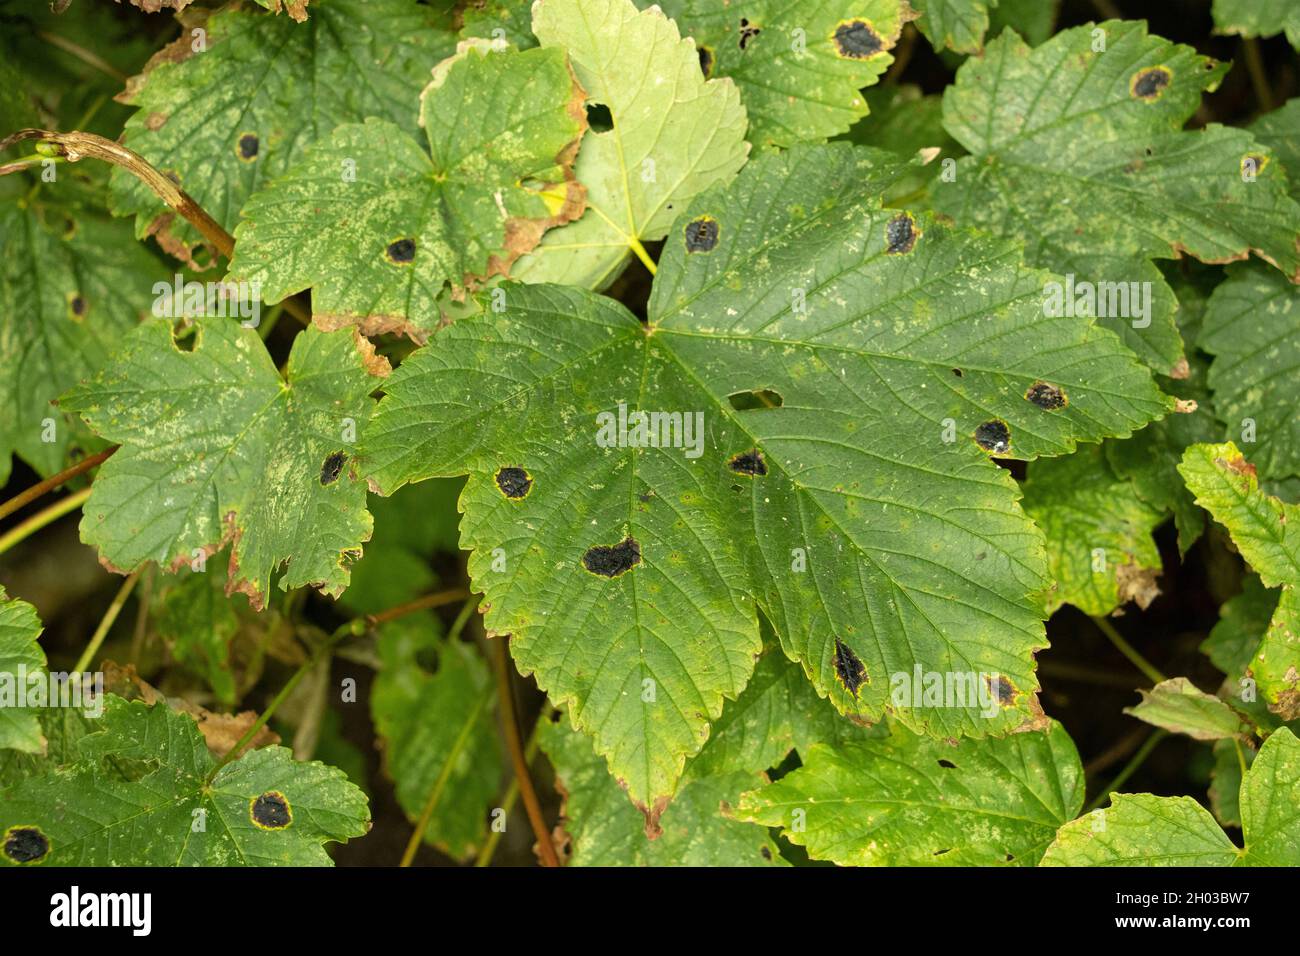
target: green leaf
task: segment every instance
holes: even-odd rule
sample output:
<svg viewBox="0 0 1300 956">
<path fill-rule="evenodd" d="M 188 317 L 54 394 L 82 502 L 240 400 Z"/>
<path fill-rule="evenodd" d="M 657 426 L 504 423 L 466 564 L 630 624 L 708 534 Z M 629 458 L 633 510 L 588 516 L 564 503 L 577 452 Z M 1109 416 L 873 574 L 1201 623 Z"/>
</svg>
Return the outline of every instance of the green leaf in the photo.
<svg viewBox="0 0 1300 956">
<path fill-rule="evenodd" d="M 1292 197 L 1300 200 L 1300 98 L 1291 99 L 1281 107 L 1261 116 L 1249 127 L 1252 134 L 1263 144 L 1272 150 L 1287 172 Z"/>
<path fill-rule="evenodd" d="M 1178 367 L 1184 351 L 1174 321 L 1175 299 L 1152 260 L 1189 255 L 1207 262 L 1223 262 L 1256 253 L 1300 281 L 1300 259 L 1296 244 L 1300 207 L 1286 195 L 1286 176 L 1266 161 L 1253 182 L 1244 181 L 1243 160 L 1269 156 L 1248 132 L 1216 126 L 1190 132 L 1179 129 L 1200 104 L 1202 89 L 1214 89 L 1227 67 L 1147 32 L 1143 22 L 1108 21 L 1104 25 L 1105 52 L 1097 51 L 1091 25 L 1065 30 L 1034 50 L 1009 31 L 990 43 L 983 57 L 968 60 L 944 95 L 945 126 L 974 155 L 959 161 L 955 182 L 935 185 L 935 205 L 961 222 L 1025 239 L 1029 261 L 1092 284 L 1099 293 L 1091 309 L 1151 366 L 1166 375 Z"/>
<path fill-rule="evenodd" d="M 898 727 L 888 738 L 838 746 L 815 745 L 804 756 L 803 766 L 774 784 L 744 795 L 736 811 L 736 818 L 778 827 L 789 841 L 806 847 L 811 857 L 848 865 L 889 866 L 1035 865 L 1061 825 L 1078 813 L 1084 798 L 1084 776 L 1073 742 L 1063 728 L 1053 721 L 1048 731 L 1013 734 L 1006 737 L 961 741 L 955 745 L 920 737 Z"/>
<path fill-rule="evenodd" d="M 998 0 L 912 0 L 912 5 L 920 15 L 917 25 L 936 50 L 947 48 L 963 53 L 978 53 L 984 49 L 984 38 L 990 24 L 990 9 L 997 6 Z"/>
<path fill-rule="evenodd" d="M 996 5 L 990 4 L 988 37 L 997 36 L 1005 29 L 1012 29 L 1027 40 L 1032 47 L 1045 42 L 1052 34 L 1060 8 L 1060 0 L 998 0 Z"/>
<path fill-rule="evenodd" d="M 310 584 L 335 597 L 348 584 L 347 566 L 370 535 L 371 519 L 365 508 L 366 487 L 353 473 L 351 444 L 363 430 L 374 405 L 369 396 L 387 367 L 364 339 L 349 331 L 324 333 L 310 327 L 296 338 L 282 379 L 256 332 L 225 318 L 200 319 L 192 349 L 180 347 L 167 320 L 146 321 L 128 338 L 112 364 L 91 381 L 77 386 L 60 400 L 62 407 L 79 413 L 100 436 L 124 445 L 99 471 L 81 521 L 82 540 L 98 549 L 103 560 L 124 574 L 151 560 L 172 572 L 234 539 L 226 593 L 245 592 L 255 610 L 263 608 L 273 571 L 289 562 L 280 584 L 284 591 Z"/>
<path fill-rule="evenodd" d="M 664 250 L 644 326 L 618 303 L 577 289 L 506 285 L 502 312 L 460 319 L 407 359 L 390 379 L 363 453 L 372 485 L 384 494 L 423 478 L 467 473 L 461 533 L 475 587 L 486 592 L 486 627 L 511 636 L 514 659 L 589 734 L 636 801 L 648 807 L 672 793 L 687 756 L 698 752 L 723 704 L 746 686 L 760 645 L 755 603 L 774 624 L 784 648 L 841 711 L 876 721 L 889 708 L 911 727 L 938 735 L 995 734 L 1041 720 L 1032 657 L 1043 646 L 1042 593 L 1047 586 L 1041 537 L 1019 507 L 1014 482 L 987 457 L 1065 453 L 1079 441 L 1128 432 L 1168 408 L 1149 376 L 1113 335 L 1078 319 L 1047 319 L 1037 304 L 1043 274 L 1022 267 L 1017 247 L 875 205 L 874 197 L 905 169 L 881 154 L 840 145 L 795 148 L 754 161 L 731 187 L 710 190 L 683 212 Z M 1008 686 L 1004 707 L 989 720 L 972 701 L 956 708 L 890 704 L 889 675 L 915 668 L 997 674 Z M 636 413 L 658 412 L 655 446 L 638 434 Z M 632 414 L 632 443 L 620 440 L 618 420 Z"/>
<path fill-rule="evenodd" d="M 693 42 L 680 38 L 676 25 L 655 8 L 640 13 L 630 0 L 543 0 L 534 7 L 533 28 L 543 47 L 564 49 L 590 104 L 605 105 L 614 124 L 611 129 L 586 135 L 574 169 L 578 180 L 587 187 L 587 211 L 579 221 L 550 233 L 535 252 L 521 260 L 511 274 L 527 282 L 559 282 L 601 289 L 618 275 L 632 250 L 643 250 L 642 241 L 664 238 L 673 220 L 689 200 L 710 185 L 730 179 L 746 160 L 746 115 L 735 85 L 729 80 L 704 80 Z"/>
<path fill-rule="evenodd" d="M 920 197 L 927 196 L 933 180 L 942 172 L 945 160 L 952 162 L 965 151 L 947 134 L 942 121 L 942 98 L 937 95 L 924 95 L 920 87 L 912 84 L 895 84 L 891 83 L 863 91 L 870 110 L 869 115 L 857 123 L 841 138 L 857 144 L 887 149 L 909 159 L 922 150 L 930 150 L 925 165 L 915 167 L 885 194 L 885 204 L 905 206 L 923 201 Z"/>
<path fill-rule="evenodd" d="M 237 687 L 230 659 L 230 645 L 242 626 L 235 602 L 244 600 L 242 596 L 226 597 L 221 574 L 183 569 L 177 577 L 160 585 L 154 609 L 157 635 L 166 641 L 175 661 L 190 667 L 204 677 L 220 703 L 227 707 L 233 706 L 237 698 Z"/>
<path fill-rule="evenodd" d="M 860 90 L 875 83 L 894 60 L 890 54 L 905 23 L 915 15 L 901 0 L 805 0 L 796 4 L 780 0 L 753 0 L 724 4 L 711 0 L 666 0 L 660 6 L 699 47 L 699 67 L 707 77 L 731 77 L 738 86 L 750 122 L 750 139 L 757 145 L 788 146 L 798 142 L 819 141 L 843 132 L 868 111 Z"/>
<path fill-rule="evenodd" d="M 1065 824 L 1044 857 L 1043 865 L 1068 866 L 1300 866 L 1300 818 L 1294 813 L 1300 794 L 1300 741 L 1285 727 L 1268 737 L 1246 774 L 1240 789 L 1240 809 L 1245 845 L 1241 850 L 1230 841 L 1208 811 L 1190 797 L 1159 797 L 1148 794 L 1113 796 L 1111 806 Z"/>
<path fill-rule="evenodd" d="M 1156 581 L 1163 565 L 1151 532 L 1164 521 L 1165 512 L 1142 499 L 1134 482 L 1115 477 L 1100 448 L 1091 447 L 1062 458 L 1033 462 L 1023 485 L 1025 510 L 1044 532 L 1048 543 L 1047 561 L 1056 586 L 1048 601 L 1049 612 L 1068 602 L 1090 615 L 1104 615 L 1132 600 L 1144 610 L 1159 593 Z"/>
<path fill-rule="evenodd" d="M 433 66 L 455 50 L 446 12 L 411 0 L 317 0 L 307 23 L 238 7 L 214 13 L 206 23 L 206 49 L 197 53 L 189 30 L 154 57 L 144 73 L 129 80 L 123 100 L 139 108 L 126 125 L 123 142 L 156 167 L 174 176 L 191 197 L 229 231 L 234 229 L 242 206 L 256 189 L 286 172 L 311 144 L 325 139 L 337 125 L 375 118 L 399 125 L 408 135 L 417 133 L 415 101 Z M 112 180 L 115 213 L 136 216 L 136 237 L 154 234 L 167 250 L 188 261 L 202 238 L 188 222 L 176 218 L 145 185 L 123 170 L 114 169 Z"/>
<path fill-rule="evenodd" d="M 194 719 L 160 704 L 152 706 L 107 695 L 105 713 L 96 730 L 79 741 L 80 758 L 71 765 L 19 783 L 6 791 L 0 805 L 0 830 L 5 836 L 0 863 L 52 864 L 58 866 L 203 865 L 207 866 L 330 865 L 322 843 L 358 837 L 368 830 L 369 814 L 365 796 L 339 771 L 319 763 L 296 763 L 288 750 L 277 746 L 251 751 L 218 770 Z"/>
<path fill-rule="evenodd" d="M 1243 579 L 1241 592 L 1228 600 L 1220 607 L 1219 618 L 1200 648 L 1218 668 L 1230 677 L 1243 673 L 1249 665 L 1278 604 L 1278 592 L 1264 586 L 1257 575 L 1250 574 Z"/>
<path fill-rule="evenodd" d="M 1214 356 L 1208 379 L 1218 413 L 1227 424 L 1229 432 L 1251 442 L 1250 459 L 1264 478 L 1281 478 L 1300 473 L 1300 419 L 1295 410 L 1300 400 L 1300 289 L 1275 270 L 1254 263 L 1228 268 L 1228 278 L 1216 288 L 1209 300 L 1198 345 Z"/>
<path fill-rule="evenodd" d="M 51 404 L 66 388 L 102 369 L 117 342 L 151 310 L 153 281 L 165 278 L 162 263 L 146 248 L 131 239 L 129 228 L 99 213 L 54 203 L 1 201 L 0 206 L 0 401 L 7 411 L 0 422 L 0 482 L 8 476 L 11 453 L 16 452 L 39 473 L 46 476 L 64 468 L 71 447 L 96 447 L 93 437 L 80 424 Z"/>
<path fill-rule="evenodd" d="M 409 820 L 416 822 L 432 793 L 434 806 L 425 833 L 425 841 L 461 859 L 471 855 L 486 835 L 489 812 L 499 791 L 502 762 L 494 716 L 492 681 L 487 668 L 472 645 L 441 639 L 431 617 L 423 615 L 386 624 L 377 643 L 381 666 L 371 694 L 371 713 L 385 753 L 385 766 L 395 785 L 397 798 Z M 428 654 L 436 655 L 436 668 L 431 674 L 419 661 Z"/>
<path fill-rule="evenodd" d="M 1215 761 L 1208 793 L 1212 811 L 1217 821 L 1224 827 L 1241 827 L 1239 792 L 1242 779 L 1242 760 L 1248 768 L 1257 753 L 1252 747 L 1230 739 L 1215 741 L 1213 752 Z"/>
<path fill-rule="evenodd" d="M 517 257 L 535 247 L 545 229 L 576 219 L 582 212 L 583 189 L 572 181 L 572 161 L 585 126 L 576 83 L 561 51 L 553 49 L 495 53 L 469 45 L 439 66 L 420 99 L 420 121 L 427 134 L 428 152 L 395 123 L 380 119 L 337 127 L 329 139 L 312 148 L 287 173 L 249 198 L 244 207 L 230 273 L 240 280 L 259 283 L 272 303 L 311 287 L 314 319 L 326 329 L 356 323 L 368 334 L 397 330 L 426 335 L 439 320 L 435 299 L 449 282 L 454 297 L 482 278 L 507 273 Z"/>
<path fill-rule="evenodd" d="M 562 722 L 543 721 L 539 735 L 539 744 L 556 769 L 556 785 L 562 796 L 561 827 L 567 842 L 570 866 L 787 866 L 768 830 L 727 818 L 720 809 L 734 802 L 742 791 L 762 780 L 756 772 L 734 771 L 687 778 L 654 831 L 654 840 L 647 837 L 645 819 L 628 803 L 627 796 L 609 774 L 604 761 L 593 751 L 591 740 Z"/>
<path fill-rule="evenodd" d="M 1249 737 L 1249 728 L 1238 715 L 1220 698 L 1200 691 L 1186 678 L 1179 677 L 1163 681 L 1150 690 L 1141 689 L 1142 702 L 1132 707 L 1125 708 L 1123 712 L 1155 726 L 1199 740 L 1216 740 L 1235 737 L 1245 739 Z"/>
<path fill-rule="evenodd" d="M 459 35 L 463 39 L 478 38 L 511 45 L 520 50 L 537 46 L 537 40 L 532 31 L 532 0 L 466 0 L 461 6 L 460 13 L 462 24 Z"/>
<path fill-rule="evenodd" d="M 0 750 L 14 750 L 28 754 L 44 753 L 46 745 L 36 712 L 32 708 L 19 706 L 19 695 L 26 699 L 25 692 L 32 676 L 42 681 L 47 680 L 45 655 L 38 642 L 42 625 L 33 606 L 21 600 L 10 599 L 0 586 Z"/>
<path fill-rule="evenodd" d="M 1212 11 L 1216 32 L 1226 34 L 1236 34 L 1248 37 L 1272 36 L 1284 32 L 1292 46 L 1300 51 L 1300 8 L 1291 0 L 1214 0 Z"/>
<path fill-rule="evenodd" d="M 1254 466 L 1247 462 L 1233 443 L 1199 444 L 1188 449 L 1179 469 L 1199 504 L 1227 528 L 1244 559 L 1253 567 L 1266 587 L 1281 587 L 1281 594 L 1269 627 L 1246 672 L 1257 681 L 1270 710 L 1286 721 L 1300 717 L 1300 603 L 1296 590 L 1300 582 L 1300 536 L 1296 531 L 1300 517 L 1300 507 L 1285 503 L 1260 491 Z"/>
</svg>

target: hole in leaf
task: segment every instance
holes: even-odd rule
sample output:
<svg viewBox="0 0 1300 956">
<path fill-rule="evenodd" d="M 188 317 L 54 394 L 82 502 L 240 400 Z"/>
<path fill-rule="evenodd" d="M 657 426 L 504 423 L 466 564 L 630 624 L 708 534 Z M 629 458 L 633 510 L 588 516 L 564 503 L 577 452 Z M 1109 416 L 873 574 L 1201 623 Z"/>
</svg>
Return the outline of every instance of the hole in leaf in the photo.
<svg viewBox="0 0 1300 956">
<path fill-rule="evenodd" d="M 292 812 L 288 801 L 284 795 L 277 791 L 269 791 L 250 801 L 250 818 L 255 825 L 262 829 L 275 830 L 288 828 L 292 822 Z"/>
<path fill-rule="evenodd" d="M 950 370 L 954 376 L 959 378 L 963 377 L 964 373 L 962 369 L 955 367 Z"/>
<path fill-rule="evenodd" d="M 697 50 L 701 72 L 707 78 L 711 76 L 714 62 L 714 56 L 713 52 L 709 47 L 701 45 Z"/>
<path fill-rule="evenodd" d="M 591 573 L 611 578 L 619 576 L 640 563 L 641 555 L 639 543 L 629 536 L 617 545 L 611 546 L 598 545 L 589 549 L 583 556 L 583 565 Z"/>
<path fill-rule="evenodd" d="M 772 389 L 763 388 L 733 393 L 727 397 L 733 409 L 743 411 L 747 410 L 780 408 L 783 404 L 783 398 L 780 393 Z"/>
<path fill-rule="evenodd" d="M 589 127 L 593 132 L 600 133 L 608 132 L 614 128 L 614 123 L 611 111 L 607 105 L 599 103 L 589 103 L 586 107 L 586 114 Z"/>
<path fill-rule="evenodd" d="M 947 769 L 956 769 L 956 764 L 949 760 L 940 757 L 937 762 L 940 767 Z"/>
</svg>

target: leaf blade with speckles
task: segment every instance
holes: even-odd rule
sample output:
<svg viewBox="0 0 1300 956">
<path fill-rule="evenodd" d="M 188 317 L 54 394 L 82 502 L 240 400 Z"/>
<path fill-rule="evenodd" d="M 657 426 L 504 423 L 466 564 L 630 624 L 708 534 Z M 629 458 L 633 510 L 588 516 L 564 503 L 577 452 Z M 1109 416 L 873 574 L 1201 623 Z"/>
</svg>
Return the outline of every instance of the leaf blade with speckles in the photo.
<svg viewBox="0 0 1300 956">
<path fill-rule="evenodd" d="M 1287 194 L 1286 176 L 1266 160 L 1249 183 L 1241 170 L 1248 155 L 1264 159 L 1270 154 L 1245 131 L 1216 126 L 1190 132 L 1180 128 L 1200 104 L 1203 89 L 1214 89 L 1227 67 L 1147 32 L 1143 22 L 1104 22 L 1106 51 L 1096 52 L 1090 25 L 1065 30 L 1034 50 L 1009 31 L 990 43 L 984 56 L 968 60 L 944 95 L 945 126 L 974 155 L 959 161 L 955 182 L 935 184 L 935 206 L 963 223 L 1025 238 L 1029 261 L 1089 283 L 1139 283 L 1100 295 L 1094 311 L 1110 313 L 1100 319 L 1157 371 L 1168 375 L 1184 356 L 1174 319 L 1175 297 L 1151 260 L 1186 255 L 1218 263 L 1258 253 L 1292 279 L 1300 279 L 1300 257 L 1296 243 L 1300 208 Z M 1124 307 L 1118 290 L 1138 289 L 1145 308 Z"/>
<path fill-rule="evenodd" d="M 250 751 L 213 773 L 216 763 L 193 719 L 160 703 L 152 706 L 106 694 L 104 714 L 78 743 L 79 757 L 69 765 L 23 780 L 6 790 L 0 803 L 0 833 L 38 830 L 45 851 L 25 865 L 86 866 L 271 866 L 330 866 L 322 844 L 362 836 L 370 825 L 366 796 L 339 771 L 316 762 L 295 762 L 289 750 L 276 746 Z M 15 864 L 8 839 L 0 851 L 0 865 Z M 261 798 L 269 800 L 281 815 L 269 813 Z"/>
<path fill-rule="evenodd" d="M 107 369 L 63 396 L 61 406 L 80 414 L 99 435 L 124 445 L 101 469 L 82 513 L 81 535 L 108 563 L 126 573 L 152 560 L 165 569 L 177 569 L 235 539 L 226 592 L 243 591 L 258 610 L 265 604 L 273 571 L 289 562 L 280 586 L 285 590 L 310 584 L 334 595 L 348 582 L 347 564 L 369 537 L 372 522 L 365 506 L 366 488 L 347 465 L 328 482 L 321 465 L 332 454 L 350 455 L 350 445 L 364 429 L 374 404 L 369 396 L 387 367 L 366 341 L 347 329 L 328 334 L 311 327 L 297 337 L 283 379 L 255 331 L 227 318 L 200 319 L 192 351 L 179 348 L 168 320 L 149 320 L 133 332 Z"/>
<path fill-rule="evenodd" d="M 1300 8 L 1290 0 L 1214 0 L 1212 11 L 1216 32 L 1251 37 L 1268 37 L 1284 32 L 1293 47 L 1300 51 Z"/>
<path fill-rule="evenodd" d="M 1036 305 L 1043 275 L 1022 265 L 1017 248 L 918 217 L 880 208 L 875 196 L 910 168 L 885 154 L 838 145 L 797 148 L 752 162 L 733 185 L 706 191 L 677 221 L 663 255 L 644 326 L 614 301 L 562 286 L 506 285 L 503 312 L 460 319 L 407 359 L 391 378 L 362 453 L 373 485 L 384 494 L 423 478 L 467 473 L 461 532 L 475 586 L 485 589 L 486 627 L 511 636 L 514 659 L 571 715 L 654 820 L 723 707 L 747 685 L 760 645 L 755 603 L 774 624 L 782 646 L 839 710 L 872 722 L 889 710 L 915 729 L 938 735 L 995 734 L 1042 721 L 1032 655 L 1043 644 L 1043 541 L 1017 504 L 1014 483 L 972 439 L 991 414 L 1011 437 L 999 455 L 1064 454 L 1080 442 L 1128 432 L 1169 409 L 1147 372 L 1112 334 L 1075 319 L 1047 320 Z M 948 707 L 892 702 L 888 675 L 921 667 L 997 675 L 1006 695 L 990 720 L 973 699 Z M 663 411 L 666 442 L 629 446 L 616 440 L 621 414 Z M 505 468 L 527 472 L 530 490 L 510 498 L 494 478 Z M 733 406 L 730 395 L 783 397 L 780 408 Z M 1038 404 L 1026 394 L 1050 382 L 1057 401 Z M 802 312 L 791 313 L 791 288 L 805 289 Z M 836 666 L 856 668 L 849 690 Z"/>
<path fill-rule="evenodd" d="M 45 655 L 37 640 L 43 628 L 34 607 L 26 602 L 9 598 L 0 586 L 0 750 L 12 750 L 27 754 L 42 754 L 46 745 L 36 711 L 29 707 L 19 707 L 17 694 L 26 690 L 28 678 L 45 678 Z"/>
</svg>

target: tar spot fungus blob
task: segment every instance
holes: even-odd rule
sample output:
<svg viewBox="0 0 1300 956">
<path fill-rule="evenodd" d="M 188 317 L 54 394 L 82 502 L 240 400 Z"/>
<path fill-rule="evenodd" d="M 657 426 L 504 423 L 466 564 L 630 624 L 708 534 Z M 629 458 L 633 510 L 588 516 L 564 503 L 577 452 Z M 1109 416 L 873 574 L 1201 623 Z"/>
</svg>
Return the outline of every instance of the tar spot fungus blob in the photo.
<svg viewBox="0 0 1300 956">
<path fill-rule="evenodd" d="M 883 43 L 880 37 L 867 22 L 858 19 L 838 23 L 832 38 L 839 55 L 844 58 L 865 59 L 881 51 Z"/>
<path fill-rule="evenodd" d="M 741 18 L 740 23 L 739 42 L 739 46 L 742 51 L 746 49 L 750 41 L 762 32 L 760 28 L 753 26 L 747 18 Z"/>
<path fill-rule="evenodd" d="M 1016 692 L 1015 688 L 1005 676 L 992 677 L 987 675 L 985 679 L 991 690 L 998 699 L 1002 706 L 1009 706 L 1013 704 Z"/>
<path fill-rule="evenodd" d="M 1173 78 L 1171 72 L 1168 68 L 1160 66 L 1139 70 L 1131 79 L 1130 87 L 1131 95 L 1139 99 L 1149 102 L 1156 101 Z"/>
<path fill-rule="evenodd" d="M 975 432 L 974 439 L 981 448 L 994 453 L 1004 453 L 1010 449 L 1011 442 L 1010 429 L 1004 421 L 996 419 L 979 424 Z"/>
<path fill-rule="evenodd" d="M 335 452 L 326 457 L 322 465 L 319 480 L 322 486 L 334 483 L 339 477 L 348 456 L 343 452 Z"/>
<path fill-rule="evenodd" d="M 1060 387 L 1040 380 L 1033 383 L 1025 394 L 1025 398 L 1033 404 L 1045 410 L 1052 411 L 1065 407 L 1068 403 L 1067 397 Z"/>
<path fill-rule="evenodd" d="M 237 154 L 241 161 L 247 162 L 251 162 L 255 160 L 258 154 L 260 145 L 258 136 L 253 133 L 244 133 L 239 138 L 237 142 Z"/>
<path fill-rule="evenodd" d="M 594 574 L 611 578 L 619 576 L 640 563 L 641 555 L 639 543 L 633 538 L 628 537 L 618 544 L 613 546 L 598 545 L 591 548 L 584 554 L 582 561 L 585 569 Z"/>
<path fill-rule="evenodd" d="M 834 647 L 834 667 L 838 678 L 851 695 L 857 697 L 859 688 L 865 683 L 869 682 L 866 671 L 865 666 L 852 649 L 837 638 Z"/>
<path fill-rule="evenodd" d="M 733 472 L 754 477 L 766 475 L 768 471 L 764 456 L 760 450 L 752 449 L 736 455 L 728 461 L 728 466 Z"/>
<path fill-rule="evenodd" d="M 6 830 L 3 845 L 3 853 L 10 860 L 19 864 L 28 864 L 38 862 L 48 854 L 50 847 L 48 839 L 40 829 L 34 826 L 17 826 Z"/>
<path fill-rule="evenodd" d="M 408 238 L 401 238 L 387 245 L 386 254 L 389 260 L 396 264 L 406 264 L 413 261 L 416 247 L 414 239 Z"/>
<path fill-rule="evenodd" d="M 74 292 L 68 294 L 67 301 L 70 314 L 76 321 L 84 318 L 86 311 L 86 301 L 82 295 Z"/>
<path fill-rule="evenodd" d="M 708 252 L 714 249 L 718 241 L 720 230 L 719 222 L 707 215 L 696 218 L 687 224 L 684 231 L 687 253 Z"/>
<path fill-rule="evenodd" d="M 895 255 L 909 253 L 914 247 L 919 234 L 915 227 L 914 217 L 907 213 L 902 213 L 887 222 L 885 227 L 886 253 Z"/>
<path fill-rule="evenodd" d="M 503 467 L 496 473 L 495 478 L 497 486 L 504 496 L 511 499 L 520 499 L 526 497 L 531 488 L 532 479 L 526 470 L 516 467 Z"/>
<path fill-rule="evenodd" d="M 286 829 L 292 822 L 292 813 L 289 803 L 283 794 L 277 791 L 269 791 L 250 801 L 250 817 L 253 823 L 261 829 L 273 830 Z"/>
<path fill-rule="evenodd" d="M 709 47 L 701 45 L 698 49 L 698 55 L 700 68 L 703 75 L 707 78 L 711 76 L 714 60 L 714 56 L 713 52 Z"/>
</svg>

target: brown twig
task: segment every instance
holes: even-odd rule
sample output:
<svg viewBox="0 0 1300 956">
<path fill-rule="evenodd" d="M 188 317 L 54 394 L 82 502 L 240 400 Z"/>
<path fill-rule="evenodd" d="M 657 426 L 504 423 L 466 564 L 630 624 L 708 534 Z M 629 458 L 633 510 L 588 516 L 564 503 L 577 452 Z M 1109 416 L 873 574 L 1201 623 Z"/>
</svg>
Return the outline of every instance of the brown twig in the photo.
<svg viewBox="0 0 1300 956">
<path fill-rule="evenodd" d="M 365 617 L 366 622 L 372 627 L 416 612 L 466 600 L 469 595 L 468 588 L 455 588 L 429 594 L 405 603 Z"/>
<path fill-rule="evenodd" d="M 506 636 L 491 638 L 498 646 L 496 663 L 499 709 L 507 744 L 527 816 L 536 839 L 538 852 L 543 866 L 558 867 L 560 863 L 535 790 L 531 778 L 516 712 L 511 677 L 512 666 L 509 657 Z"/>
<path fill-rule="evenodd" d="M 115 452 L 119 446 L 112 446 L 104 451 L 88 456 L 73 465 L 27 489 L 0 505 L 0 520 L 8 516 L 74 477 L 103 462 Z"/>
</svg>

